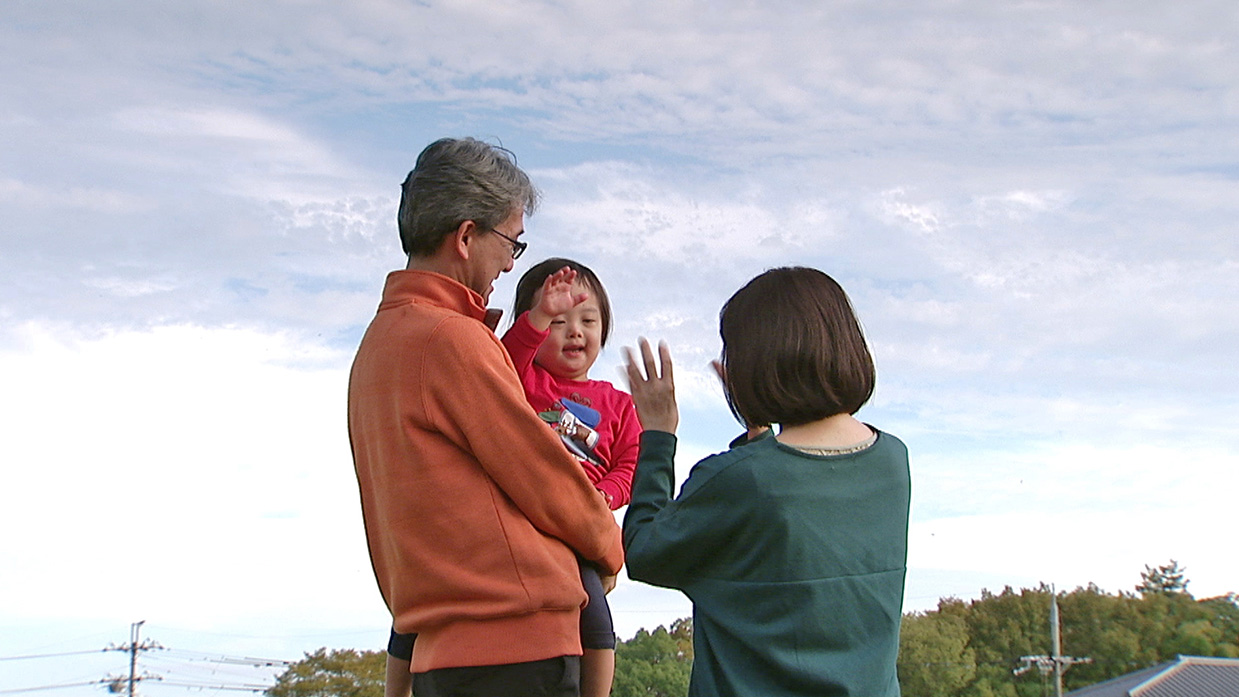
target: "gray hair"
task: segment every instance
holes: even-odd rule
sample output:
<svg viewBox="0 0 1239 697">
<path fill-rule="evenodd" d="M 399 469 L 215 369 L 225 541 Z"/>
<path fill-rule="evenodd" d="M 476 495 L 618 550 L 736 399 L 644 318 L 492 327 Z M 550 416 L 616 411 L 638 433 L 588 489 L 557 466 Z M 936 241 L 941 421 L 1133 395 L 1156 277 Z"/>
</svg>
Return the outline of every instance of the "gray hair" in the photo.
<svg viewBox="0 0 1239 697">
<path fill-rule="evenodd" d="M 398 216 L 398 226 L 403 249 L 408 255 L 429 256 L 438 249 L 444 238 L 468 220 L 474 221 L 479 228 L 489 231 L 511 215 L 514 209 L 522 207 L 526 215 L 532 214 L 538 203 L 539 193 L 525 173 L 516 164 L 514 154 L 507 149 L 471 138 L 457 139 L 443 138 L 427 146 L 418 157 L 415 167 L 404 181 Z"/>
</svg>

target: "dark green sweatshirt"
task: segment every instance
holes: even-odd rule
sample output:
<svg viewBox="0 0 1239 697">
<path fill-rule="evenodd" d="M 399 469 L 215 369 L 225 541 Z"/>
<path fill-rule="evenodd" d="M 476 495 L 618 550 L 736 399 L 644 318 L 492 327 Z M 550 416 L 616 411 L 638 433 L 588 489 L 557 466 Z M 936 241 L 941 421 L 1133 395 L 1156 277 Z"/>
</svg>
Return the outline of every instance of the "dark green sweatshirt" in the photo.
<svg viewBox="0 0 1239 697">
<path fill-rule="evenodd" d="M 809 456 L 768 437 L 707 458 L 694 466 L 678 497 L 673 500 L 675 435 L 651 431 L 643 433 L 632 499 L 623 524 L 629 577 L 684 592 L 693 602 L 694 662 L 689 694 L 695 696 L 827 696 L 898 697 L 896 663 L 906 561 L 910 481 L 906 446 L 896 438 L 881 431 L 872 447 L 849 455 Z"/>
</svg>

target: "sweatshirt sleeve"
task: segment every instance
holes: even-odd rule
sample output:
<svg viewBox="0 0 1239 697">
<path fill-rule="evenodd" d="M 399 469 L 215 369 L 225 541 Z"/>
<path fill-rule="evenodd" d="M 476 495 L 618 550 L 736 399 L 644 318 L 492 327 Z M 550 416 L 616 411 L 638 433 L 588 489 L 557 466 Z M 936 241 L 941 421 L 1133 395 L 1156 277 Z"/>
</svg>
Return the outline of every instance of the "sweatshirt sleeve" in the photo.
<svg viewBox="0 0 1239 697">
<path fill-rule="evenodd" d="M 464 318 L 445 321 L 433 337 L 425 366 L 434 366 L 434 373 L 423 376 L 427 386 L 425 412 L 441 431 L 475 456 L 486 473 L 537 529 L 564 542 L 584 558 L 595 562 L 610 573 L 617 573 L 623 563 L 622 541 L 613 516 L 577 462 L 564 448 L 558 436 L 541 421 L 528 404 L 520 381 L 500 342 L 479 323 Z M 474 399 L 460 399 L 461 394 L 480 396 Z"/>
<path fill-rule="evenodd" d="M 652 585 L 682 589 L 700 577 L 703 567 L 718 562 L 739 533 L 739 527 L 745 524 L 745 512 L 738 509 L 739 500 L 718 470 L 703 466 L 710 458 L 697 464 L 682 487 L 680 495 L 673 500 L 675 436 L 665 432 L 645 431 L 640 438 L 640 453 L 633 485 L 632 501 L 624 518 L 623 531 L 629 577 Z"/>
<path fill-rule="evenodd" d="M 528 321 L 528 312 L 523 312 L 515 319 L 512 326 L 505 332 L 501 341 L 508 353 L 519 375 L 524 376 L 532 368 L 534 359 L 538 350 L 549 334 L 549 330 L 540 332 Z"/>
<path fill-rule="evenodd" d="M 642 429 L 632 400 L 627 394 L 619 393 L 623 397 L 617 403 L 618 416 L 616 430 L 612 441 L 610 467 L 602 478 L 597 482 L 596 487 L 610 497 L 610 507 L 614 510 L 626 505 L 631 501 L 634 474 L 637 463 Z"/>
</svg>

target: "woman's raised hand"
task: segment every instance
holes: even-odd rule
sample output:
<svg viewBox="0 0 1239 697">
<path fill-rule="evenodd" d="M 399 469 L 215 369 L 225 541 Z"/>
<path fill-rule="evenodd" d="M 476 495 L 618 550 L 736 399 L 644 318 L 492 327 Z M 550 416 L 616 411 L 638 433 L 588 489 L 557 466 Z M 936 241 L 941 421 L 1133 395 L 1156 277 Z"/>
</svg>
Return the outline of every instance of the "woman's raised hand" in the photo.
<svg viewBox="0 0 1239 697">
<path fill-rule="evenodd" d="M 631 348 L 625 347 L 625 369 L 629 387 L 639 418 L 644 429 L 674 433 L 678 425 L 678 408 L 675 400 L 672 362 L 666 342 L 659 342 L 659 362 L 657 366 L 648 341 L 643 336 L 638 342 L 642 360 L 639 364 Z"/>
</svg>

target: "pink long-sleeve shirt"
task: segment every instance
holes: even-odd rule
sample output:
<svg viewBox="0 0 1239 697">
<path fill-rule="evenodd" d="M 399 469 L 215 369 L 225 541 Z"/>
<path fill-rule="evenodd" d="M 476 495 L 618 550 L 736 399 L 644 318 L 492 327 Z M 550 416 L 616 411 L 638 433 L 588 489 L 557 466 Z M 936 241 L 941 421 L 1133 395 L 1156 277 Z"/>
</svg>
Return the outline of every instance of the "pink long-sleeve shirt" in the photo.
<svg viewBox="0 0 1239 697">
<path fill-rule="evenodd" d="M 617 389 L 609 382 L 598 380 L 580 381 L 557 377 L 535 363 L 534 357 L 550 331 L 538 331 L 528 320 L 528 313 L 522 313 L 501 339 L 517 370 L 529 402 L 536 412 L 562 411 L 560 399 L 568 399 L 600 412 L 601 417 L 596 429 L 599 438 L 592 452 L 602 465 L 581 461 L 591 482 L 607 496 L 610 507 L 615 510 L 629 503 L 642 428 L 630 395 Z"/>
</svg>

